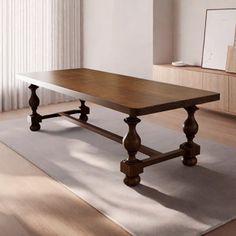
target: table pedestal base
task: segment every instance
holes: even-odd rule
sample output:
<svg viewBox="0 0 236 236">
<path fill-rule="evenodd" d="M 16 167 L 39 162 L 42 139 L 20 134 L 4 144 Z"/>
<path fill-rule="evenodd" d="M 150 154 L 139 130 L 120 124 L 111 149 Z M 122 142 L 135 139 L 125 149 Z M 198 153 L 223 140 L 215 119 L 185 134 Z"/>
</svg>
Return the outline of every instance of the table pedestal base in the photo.
<svg viewBox="0 0 236 236">
<path fill-rule="evenodd" d="M 136 130 L 136 126 L 141 120 L 135 116 L 130 116 L 124 120 L 128 127 L 128 132 L 124 138 L 118 135 L 87 122 L 90 111 L 83 100 L 80 100 L 81 103 L 80 110 L 73 110 L 41 116 L 37 112 L 40 101 L 36 93 L 37 86 L 33 85 L 30 85 L 31 95 L 29 102 L 32 112 L 30 117 L 31 123 L 30 130 L 35 131 L 40 130 L 40 123 L 42 120 L 61 116 L 77 125 L 108 138 L 121 144 L 123 144 L 128 154 L 128 158 L 120 162 L 120 171 L 125 174 L 124 183 L 129 186 L 135 186 L 139 184 L 141 180 L 139 175 L 144 172 L 144 168 L 156 164 L 181 156 L 183 157 L 183 164 L 187 166 L 193 166 L 197 164 L 197 160 L 196 156 L 200 154 L 200 146 L 192 141 L 198 131 L 198 125 L 193 114 L 199 109 L 195 106 L 188 107 L 184 108 L 187 112 L 188 116 L 184 124 L 183 129 L 188 141 L 180 145 L 180 148 L 166 153 L 162 153 L 156 150 L 154 150 L 141 144 L 141 139 Z M 149 157 L 141 161 L 135 157 L 138 151 L 148 156 Z M 80 113 L 79 119 L 78 119 L 70 115 Z"/>
</svg>

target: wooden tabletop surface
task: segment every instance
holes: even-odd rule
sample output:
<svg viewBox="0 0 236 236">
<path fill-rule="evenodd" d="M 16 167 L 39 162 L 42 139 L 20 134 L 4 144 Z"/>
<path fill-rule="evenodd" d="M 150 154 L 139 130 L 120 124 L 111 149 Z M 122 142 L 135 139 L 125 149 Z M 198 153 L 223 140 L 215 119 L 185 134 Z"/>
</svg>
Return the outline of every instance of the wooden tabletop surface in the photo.
<svg viewBox="0 0 236 236">
<path fill-rule="evenodd" d="M 89 101 L 131 115 L 143 115 L 184 107 L 190 106 L 213 101 L 219 100 L 220 95 L 217 93 L 167 84 L 149 80 L 142 79 L 99 71 L 82 68 L 80 69 L 74 69 L 44 72 L 36 72 L 32 73 L 18 74 L 17 78 L 32 84 L 66 94 L 71 96 Z"/>
</svg>

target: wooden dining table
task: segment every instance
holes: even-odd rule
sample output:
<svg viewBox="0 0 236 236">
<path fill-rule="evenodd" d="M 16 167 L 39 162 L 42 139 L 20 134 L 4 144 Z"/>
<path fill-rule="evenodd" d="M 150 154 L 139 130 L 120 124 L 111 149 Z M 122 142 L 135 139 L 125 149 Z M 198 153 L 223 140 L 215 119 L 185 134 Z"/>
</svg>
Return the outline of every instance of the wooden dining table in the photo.
<svg viewBox="0 0 236 236">
<path fill-rule="evenodd" d="M 194 115 L 198 109 L 197 105 L 210 102 L 216 101 L 220 99 L 220 94 L 213 92 L 173 85 L 159 82 L 106 72 L 83 68 L 63 70 L 17 74 L 17 79 L 22 80 L 30 84 L 31 95 L 29 101 L 32 112 L 30 116 L 30 131 L 39 131 L 41 127 L 40 123 L 45 119 L 60 117 L 64 117 L 75 124 L 97 133 L 122 144 L 127 151 L 128 157 L 122 160 L 120 164 L 120 170 L 125 174 L 124 183 L 129 186 L 137 186 L 140 182 L 140 174 L 143 173 L 145 167 L 153 165 L 181 156 L 183 164 L 187 166 L 194 166 L 198 163 L 196 156 L 200 154 L 200 146 L 193 141 L 198 131 L 199 127 Z M 183 126 L 183 130 L 187 138 L 186 142 L 182 144 L 175 150 L 164 153 L 142 145 L 140 137 L 136 129 L 137 124 L 140 123 L 140 116 L 171 110 L 181 108 L 186 109 L 187 117 Z M 90 110 L 86 103 L 87 101 L 127 114 L 127 118 L 123 120 L 128 126 L 127 134 L 123 137 L 88 122 L 88 117 Z M 80 101 L 80 105 L 79 109 L 72 110 L 44 115 L 41 115 L 36 111 L 41 102 L 36 92 L 39 86 L 51 90 L 74 97 Z M 139 160 L 136 156 L 138 151 L 148 156 L 146 159 Z M 74 114 L 79 114 L 78 118 L 75 117 Z"/>
</svg>

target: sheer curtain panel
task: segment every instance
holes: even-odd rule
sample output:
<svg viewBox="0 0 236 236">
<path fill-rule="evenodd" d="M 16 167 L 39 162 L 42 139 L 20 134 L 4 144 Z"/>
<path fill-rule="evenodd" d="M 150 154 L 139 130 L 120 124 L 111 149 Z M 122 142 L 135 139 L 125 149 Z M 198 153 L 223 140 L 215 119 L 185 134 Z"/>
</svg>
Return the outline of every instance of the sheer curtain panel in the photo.
<svg viewBox="0 0 236 236">
<path fill-rule="evenodd" d="M 28 100 L 29 96 L 28 85 L 15 79 L 15 74 L 23 72 L 42 71 L 70 68 L 80 68 L 80 0 L 0 0 L 0 111 L 5 111 L 24 107 L 28 106 Z M 41 100 L 41 104 L 45 105 L 51 103 L 56 103 L 72 99 L 63 95 L 39 88 L 38 93 Z"/>
</svg>

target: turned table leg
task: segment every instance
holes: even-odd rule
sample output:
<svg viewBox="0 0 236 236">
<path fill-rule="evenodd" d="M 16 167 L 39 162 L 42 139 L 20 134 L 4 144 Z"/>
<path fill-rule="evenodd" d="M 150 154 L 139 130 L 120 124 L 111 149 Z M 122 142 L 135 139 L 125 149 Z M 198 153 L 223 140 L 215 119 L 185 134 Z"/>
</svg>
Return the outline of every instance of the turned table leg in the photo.
<svg viewBox="0 0 236 236">
<path fill-rule="evenodd" d="M 124 183 L 129 186 L 135 186 L 139 184 L 140 182 L 140 178 L 139 174 L 143 172 L 143 168 L 140 164 L 142 162 L 137 159 L 136 158 L 136 154 L 138 151 L 141 145 L 141 140 L 136 130 L 136 126 L 140 121 L 141 120 L 136 117 L 129 117 L 124 120 L 128 125 L 129 126 L 129 130 L 126 136 L 124 137 L 123 142 L 124 146 L 128 153 L 129 157 L 121 162 L 121 172 L 122 172 L 126 175 L 124 179 Z"/>
<path fill-rule="evenodd" d="M 36 93 L 36 91 L 38 88 L 39 87 L 32 84 L 29 87 L 29 88 L 31 91 L 31 96 L 29 100 L 29 104 L 31 108 L 32 112 L 32 114 L 30 116 L 31 120 L 31 124 L 30 129 L 32 131 L 36 131 L 40 130 L 40 124 L 39 124 L 42 120 L 42 116 L 37 113 L 37 109 L 40 103 L 40 101 Z"/>
<path fill-rule="evenodd" d="M 85 104 L 85 101 L 84 100 L 80 100 L 81 104 L 80 109 L 80 120 L 82 120 L 86 122 L 87 122 L 88 118 L 88 116 L 87 116 L 90 112 L 89 106 L 88 108 Z"/>
<path fill-rule="evenodd" d="M 196 156 L 200 154 L 200 146 L 197 144 L 193 142 L 193 140 L 198 131 L 198 124 L 194 116 L 195 112 L 199 109 L 195 106 L 185 108 L 188 114 L 188 118 L 187 119 L 184 123 L 183 128 L 184 133 L 185 133 L 187 138 L 187 142 L 184 143 L 179 147 L 184 150 L 183 160 L 183 164 L 187 166 L 193 166 L 197 164 L 197 160 Z"/>
</svg>

